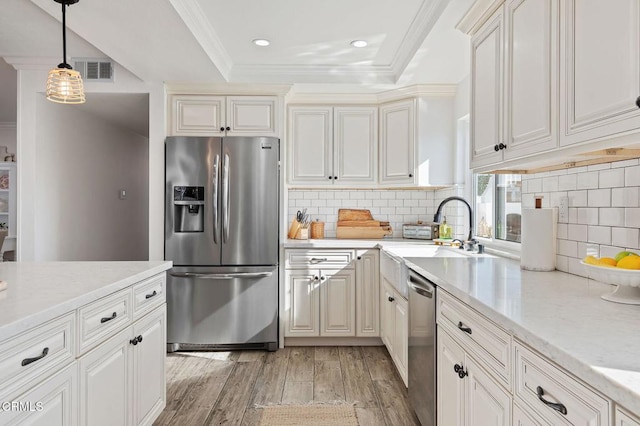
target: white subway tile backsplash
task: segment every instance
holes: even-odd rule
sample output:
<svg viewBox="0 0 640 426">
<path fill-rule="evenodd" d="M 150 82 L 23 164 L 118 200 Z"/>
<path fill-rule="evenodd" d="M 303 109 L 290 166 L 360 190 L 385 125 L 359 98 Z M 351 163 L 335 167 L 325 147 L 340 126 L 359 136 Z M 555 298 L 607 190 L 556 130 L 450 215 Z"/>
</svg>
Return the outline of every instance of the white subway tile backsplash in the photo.
<svg viewBox="0 0 640 426">
<path fill-rule="evenodd" d="M 576 208 L 569 208 L 569 223 L 578 223 L 578 209 Z"/>
<path fill-rule="evenodd" d="M 558 178 L 557 176 L 553 176 L 551 177 L 546 177 L 542 179 L 542 188 L 543 192 L 549 192 L 558 191 Z"/>
<path fill-rule="evenodd" d="M 588 172 L 583 174 L 580 174 L 577 183 L 577 189 L 593 189 L 598 188 L 599 172 Z"/>
<path fill-rule="evenodd" d="M 304 191 L 303 194 L 303 198 L 307 200 L 318 199 L 319 197 L 319 191 Z"/>
<path fill-rule="evenodd" d="M 567 226 L 567 239 L 575 241 L 587 241 L 587 225 L 569 224 Z M 559 234 L 557 238 L 560 238 Z"/>
<path fill-rule="evenodd" d="M 615 246 L 626 247 L 634 249 L 640 248 L 639 247 L 640 242 L 639 239 L 640 230 L 636 228 L 623 228 L 615 227 L 611 229 L 612 233 L 612 238 L 611 244 Z"/>
<path fill-rule="evenodd" d="M 598 208 L 578 208 L 577 211 L 577 224 L 598 225 Z"/>
<path fill-rule="evenodd" d="M 565 223 L 558 223 L 556 233 L 557 231 L 557 238 L 560 239 L 568 239 L 568 225 Z"/>
<path fill-rule="evenodd" d="M 621 251 L 628 249 L 624 247 L 612 246 L 608 246 L 602 245 L 600 246 L 599 247 L 599 256 L 602 257 L 611 257 L 611 258 L 615 257 L 615 255 Z"/>
<path fill-rule="evenodd" d="M 607 207 L 611 206 L 611 189 L 596 189 L 588 191 L 588 207 Z"/>
<path fill-rule="evenodd" d="M 326 207 L 327 201 L 328 200 L 322 199 L 315 199 L 311 200 L 311 206 L 314 207 Z"/>
<path fill-rule="evenodd" d="M 418 207 L 419 203 L 420 202 L 416 199 L 405 199 L 404 202 L 404 206 L 407 207 Z"/>
<path fill-rule="evenodd" d="M 334 197 L 334 191 L 319 191 L 318 196 L 319 199 L 333 199 Z"/>
<path fill-rule="evenodd" d="M 352 200 L 364 200 L 365 196 L 363 191 L 350 191 L 349 195 L 349 199 Z"/>
<path fill-rule="evenodd" d="M 388 205 L 388 201 L 390 200 L 382 199 L 374 199 L 376 200 L 372 200 L 372 205 L 375 207 L 387 207 Z"/>
<path fill-rule="evenodd" d="M 639 160 L 637 159 L 631 159 L 629 160 L 624 160 L 611 163 L 611 168 L 628 167 L 634 166 L 639 164 Z"/>
<path fill-rule="evenodd" d="M 568 272 L 568 260 L 569 258 L 565 256 L 557 255 L 556 258 L 556 269 L 557 269 L 564 272 Z"/>
<path fill-rule="evenodd" d="M 587 207 L 587 190 L 581 190 L 579 191 L 567 191 L 567 195 L 569 198 L 569 205 L 572 207 Z"/>
<path fill-rule="evenodd" d="M 624 188 L 612 188 L 612 207 L 639 207 L 639 187 L 626 187 Z"/>
<path fill-rule="evenodd" d="M 600 171 L 599 180 L 599 187 L 602 188 L 624 187 L 625 176 L 624 169 L 617 168 L 613 169 L 604 170 Z"/>
<path fill-rule="evenodd" d="M 625 219 L 625 208 L 601 208 L 599 212 L 599 224 L 609 226 L 623 226 Z"/>
<path fill-rule="evenodd" d="M 396 195 L 395 191 L 380 191 L 380 198 L 383 199 L 396 199 Z"/>
<path fill-rule="evenodd" d="M 584 267 L 580 263 L 579 259 L 571 257 L 569 258 L 568 259 L 568 270 L 567 272 L 572 274 L 581 276 L 586 277 L 586 271 Z"/>
<path fill-rule="evenodd" d="M 599 170 L 610 169 L 611 167 L 611 163 L 601 163 L 603 164 L 599 164 L 591 165 L 587 166 L 588 171 L 595 171 Z"/>
<path fill-rule="evenodd" d="M 558 254 L 562 255 L 577 258 L 577 242 L 568 240 L 557 240 L 558 245 L 557 246 L 557 250 Z"/>
<path fill-rule="evenodd" d="M 577 174 L 567 174 L 569 175 L 558 176 L 558 190 L 563 191 L 569 191 L 577 189 Z"/>
<path fill-rule="evenodd" d="M 365 199 L 375 200 L 381 198 L 381 193 L 378 191 L 368 191 L 366 192 L 365 193 Z"/>
<path fill-rule="evenodd" d="M 640 166 L 634 166 L 625 168 L 625 186 L 629 187 L 630 186 L 640 186 Z"/>
<path fill-rule="evenodd" d="M 589 226 L 587 231 L 588 237 L 588 242 L 607 245 L 611 244 L 611 228 L 607 226 Z"/>
<path fill-rule="evenodd" d="M 538 178 L 539 179 L 527 179 L 527 188 L 529 193 L 537 193 L 542 192 L 542 179 Z"/>
<path fill-rule="evenodd" d="M 640 228 L 640 208 L 626 208 L 625 211 L 625 226 L 627 227 L 631 227 Z"/>
</svg>

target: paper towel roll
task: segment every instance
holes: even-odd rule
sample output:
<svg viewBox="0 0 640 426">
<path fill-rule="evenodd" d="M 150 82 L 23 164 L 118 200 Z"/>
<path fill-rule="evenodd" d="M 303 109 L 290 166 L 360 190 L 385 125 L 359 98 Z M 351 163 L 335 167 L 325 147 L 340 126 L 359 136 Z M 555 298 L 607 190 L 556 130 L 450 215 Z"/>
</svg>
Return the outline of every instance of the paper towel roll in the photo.
<svg viewBox="0 0 640 426">
<path fill-rule="evenodd" d="M 550 271 L 555 270 L 556 256 L 556 234 L 557 212 L 557 208 L 545 208 L 543 209 L 523 209 L 522 214 L 521 245 L 521 268 L 526 270 L 539 271 Z"/>
</svg>

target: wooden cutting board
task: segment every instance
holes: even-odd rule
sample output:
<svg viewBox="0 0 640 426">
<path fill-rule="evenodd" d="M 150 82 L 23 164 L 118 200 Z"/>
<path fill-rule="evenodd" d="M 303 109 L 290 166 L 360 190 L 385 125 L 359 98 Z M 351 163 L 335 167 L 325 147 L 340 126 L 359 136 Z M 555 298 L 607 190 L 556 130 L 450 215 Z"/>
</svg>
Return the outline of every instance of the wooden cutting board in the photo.
<svg viewBox="0 0 640 426">
<path fill-rule="evenodd" d="M 368 227 L 373 227 L 388 226 L 390 222 L 385 222 L 374 220 L 346 220 L 344 221 L 338 221 L 337 224 L 338 227 L 345 226 Z"/>
<path fill-rule="evenodd" d="M 354 221 L 369 220 L 373 220 L 373 217 L 371 213 L 368 209 L 338 209 L 338 222 L 345 221 Z"/>
<path fill-rule="evenodd" d="M 341 227 L 336 227 L 336 237 L 339 239 L 378 239 L 392 234 L 392 231 L 390 227 Z"/>
</svg>

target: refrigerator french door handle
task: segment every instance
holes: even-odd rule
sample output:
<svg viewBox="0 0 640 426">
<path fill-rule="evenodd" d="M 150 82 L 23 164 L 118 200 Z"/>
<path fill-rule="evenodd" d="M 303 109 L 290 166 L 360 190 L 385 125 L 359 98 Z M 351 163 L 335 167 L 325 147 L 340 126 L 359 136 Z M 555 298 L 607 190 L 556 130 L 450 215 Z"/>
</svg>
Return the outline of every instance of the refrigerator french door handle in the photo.
<svg viewBox="0 0 640 426">
<path fill-rule="evenodd" d="M 174 272 L 170 273 L 171 276 L 179 278 L 190 278 L 213 279 L 223 279 L 246 278 L 255 278 L 270 277 L 274 274 L 269 271 L 265 272 L 249 272 L 229 273 L 211 274 L 203 273 L 179 272 Z"/>
<path fill-rule="evenodd" d="M 213 179 L 212 183 L 213 187 L 212 201 L 213 217 L 213 239 L 215 244 L 218 244 L 218 197 L 219 175 L 219 162 L 220 158 L 219 155 L 216 155 L 213 166 Z"/>
<path fill-rule="evenodd" d="M 230 207 L 229 194 L 229 173 L 230 161 L 229 154 L 225 153 L 224 157 L 223 168 L 223 198 L 222 202 L 223 218 L 223 242 L 227 242 L 229 235 L 229 217 L 230 213 L 229 211 Z"/>
</svg>

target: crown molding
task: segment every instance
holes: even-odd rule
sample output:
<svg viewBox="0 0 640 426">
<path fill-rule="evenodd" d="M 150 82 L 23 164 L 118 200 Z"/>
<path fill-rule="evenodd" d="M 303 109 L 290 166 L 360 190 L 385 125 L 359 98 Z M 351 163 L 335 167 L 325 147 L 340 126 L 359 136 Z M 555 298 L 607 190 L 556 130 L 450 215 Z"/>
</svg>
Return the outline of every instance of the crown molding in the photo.
<svg viewBox="0 0 640 426">
<path fill-rule="evenodd" d="M 377 94 L 378 100 L 380 103 L 398 100 L 409 97 L 434 96 L 451 97 L 456 95 L 457 89 L 457 85 L 453 84 L 417 84 L 396 89 L 384 91 Z"/>
<path fill-rule="evenodd" d="M 455 27 L 462 32 L 469 35 L 474 35 L 484 23 L 504 2 L 504 0 L 476 0 L 467 12 Z"/>
<path fill-rule="evenodd" d="M 303 93 L 292 91 L 287 97 L 287 104 L 374 104 L 378 104 L 413 97 L 434 97 L 432 96 L 452 97 L 456 95 L 457 85 L 435 84 L 425 84 L 421 85 L 415 85 L 373 93 Z"/>
<path fill-rule="evenodd" d="M 196 0 L 169 0 L 174 8 L 205 52 L 219 71 L 225 80 L 229 81 L 229 73 L 233 66 L 232 60 L 222 43 L 219 36 L 206 18 L 206 15 Z"/>
<path fill-rule="evenodd" d="M 285 96 L 291 89 L 292 85 L 288 84 L 257 84 L 235 83 L 196 83 L 174 82 L 165 82 L 165 90 L 168 95 L 173 94 L 204 94 L 227 95 L 278 95 Z"/>
<path fill-rule="evenodd" d="M 4 60 L 16 70 L 42 70 L 47 71 L 53 68 L 55 68 L 60 61 L 60 57 L 4 57 Z"/>
<path fill-rule="evenodd" d="M 382 65 L 334 65 L 318 64 L 308 65 L 236 65 L 232 68 L 230 77 L 234 81 L 260 81 L 281 82 L 294 80 L 298 83 L 340 83 L 367 84 L 392 84 L 396 82 L 397 78 L 390 66 Z"/>
<path fill-rule="evenodd" d="M 394 83 L 397 81 L 413 58 L 440 17 L 448 4 L 450 0 L 434 0 L 430 1 L 424 0 L 421 4 L 412 22 L 392 60 L 390 67 L 395 77 Z"/>
</svg>

